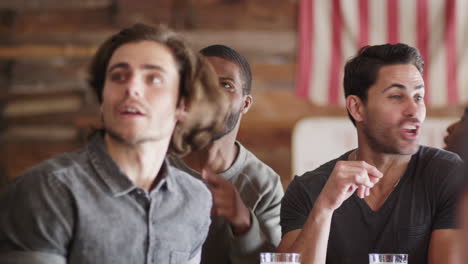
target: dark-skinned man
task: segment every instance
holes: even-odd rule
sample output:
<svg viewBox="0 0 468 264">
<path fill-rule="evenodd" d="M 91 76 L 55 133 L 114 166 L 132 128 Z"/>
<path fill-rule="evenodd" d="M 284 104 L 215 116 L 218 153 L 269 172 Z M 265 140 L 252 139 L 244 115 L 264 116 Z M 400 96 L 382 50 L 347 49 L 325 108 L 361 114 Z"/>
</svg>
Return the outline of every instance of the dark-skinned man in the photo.
<svg viewBox="0 0 468 264">
<path fill-rule="evenodd" d="M 260 252 L 274 250 L 280 241 L 280 228 L 279 224 L 280 204 L 283 193 L 281 182 L 279 177 L 272 169 L 257 158 L 236 140 L 242 116 L 247 113 L 252 103 L 251 86 L 252 76 L 249 64 L 246 59 L 234 50 L 226 46 L 220 45 L 212 45 L 201 50 L 201 54 L 211 63 L 218 77 L 220 86 L 224 88 L 230 100 L 231 112 L 225 121 L 224 131 L 215 137 L 213 143 L 203 150 L 191 153 L 182 160 L 174 160 L 175 165 L 197 177 L 201 177 L 206 182 L 210 189 L 213 197 L 212 222 L 207 240 L 203 246 L 202 257 L 202 264 L 229 263 L 258 263 Z"/>
</svg>

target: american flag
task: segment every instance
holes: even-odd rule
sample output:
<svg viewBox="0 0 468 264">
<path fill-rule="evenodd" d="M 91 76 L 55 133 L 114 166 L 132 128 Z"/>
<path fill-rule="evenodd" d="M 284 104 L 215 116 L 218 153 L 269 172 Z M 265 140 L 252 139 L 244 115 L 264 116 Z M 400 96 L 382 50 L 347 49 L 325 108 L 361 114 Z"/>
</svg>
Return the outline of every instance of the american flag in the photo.
<svg viewBox="0 0 468 264">
<path fill-rule="evenodd" d="M 451 104 L 464 104 L 468 102 L 468 0 L 300 0 L 299 9 L 299 44 L 297 94 L 318 105 L 344 105 L 343 84 L 343 69 L 345 61 L 357 53 L 360 47 L 368 45 L 403 42 L 419 49 L 425 62 L 424 76 L 426 91 L 426 104 L 433 106 L 443 106 Z"/>
</svg>

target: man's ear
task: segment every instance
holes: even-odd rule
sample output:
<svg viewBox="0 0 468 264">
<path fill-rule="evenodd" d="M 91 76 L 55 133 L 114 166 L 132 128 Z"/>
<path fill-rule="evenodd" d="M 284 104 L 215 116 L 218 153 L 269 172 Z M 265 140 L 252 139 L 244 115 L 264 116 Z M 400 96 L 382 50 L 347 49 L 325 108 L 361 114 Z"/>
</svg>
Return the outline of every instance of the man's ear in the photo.
<svg viewBox="0 0 468 264">
<path fill-rule="evenodd" d="M 177 121 L 181 121 L 185 120 L 188 114 L 188 109 L 184 98 L 181 98 L 179 103 L 176 109 L 175 116 Z"/>
<path fill-rule="evenodd" d="M 245 96 L 244 95 L 243 102 L 242 113 L 244 114 L 248 112 L 252 104 L 253 98 L 250 94 Z"/>
<path fill-rule="evenodd" d="M 349 95 L 346 99 L 346 106 L 349 113 L 354 119 L 357 122 L 364 120 L 365 116 L 365 107 L 363 102 L 358 96 L 354 95 Z"/>
</svg>

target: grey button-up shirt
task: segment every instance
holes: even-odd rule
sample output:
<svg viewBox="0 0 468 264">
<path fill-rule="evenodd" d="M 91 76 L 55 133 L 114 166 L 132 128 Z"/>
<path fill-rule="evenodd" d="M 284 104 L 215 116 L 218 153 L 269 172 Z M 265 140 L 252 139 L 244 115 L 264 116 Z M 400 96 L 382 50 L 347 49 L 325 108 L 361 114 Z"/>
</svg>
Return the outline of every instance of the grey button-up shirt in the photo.
<svg viewBox="0 0 468 264">
<path fill-rule="evenodd" d="M 101 264 L 112 263 L 198 263 L 203 242 L 207 235 L 210 223 L 211 195 L 203 183 L 191 176 L 171 166 L 166 161 L 162 168 L 165 178 L 150 192 L 136 187 L 120 169 L 107 153 L 101 136 L 96 136 L 83 150 L 64 154 L 44 162 L 26 172 L 0 194 L 0 263 L 41 263 L 54 264 L 63 263 L 78 264 L 97 263 Z"/>
</svg>

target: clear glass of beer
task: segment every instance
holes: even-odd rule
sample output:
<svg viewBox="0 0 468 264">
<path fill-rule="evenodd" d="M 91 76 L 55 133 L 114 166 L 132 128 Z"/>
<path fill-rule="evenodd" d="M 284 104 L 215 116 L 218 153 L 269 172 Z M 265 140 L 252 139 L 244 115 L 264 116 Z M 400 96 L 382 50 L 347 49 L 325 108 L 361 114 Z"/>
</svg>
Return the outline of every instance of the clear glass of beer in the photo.
<svg viewBox="0 0 468 264">
<path fill-rule="evenodd" d="M 300 264 L 301 259 L 301 255 L 298 253 L 279 253 L 265 252 L 260 254 L 260 263 L 263 264 Z"/>
<path fill-rule="evenodd" d="M 382 254 L 372 253 L 370 254 L 369 255 L 369 264 L 408 264 L 408 255 L 406 254 Z"/>
</svg>

